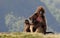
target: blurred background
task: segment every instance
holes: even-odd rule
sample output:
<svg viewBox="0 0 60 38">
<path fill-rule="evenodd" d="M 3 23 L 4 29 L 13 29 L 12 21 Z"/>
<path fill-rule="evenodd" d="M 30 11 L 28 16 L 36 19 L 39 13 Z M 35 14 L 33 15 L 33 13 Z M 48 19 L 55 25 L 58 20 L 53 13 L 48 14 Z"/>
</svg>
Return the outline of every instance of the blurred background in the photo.
<svg viewBox="0 0 60 38">
<path fill-rule="evenodd" d="M 24 27 L 24 20 L 29 18 L 29 16 L 33 14 L 38 6 L 43 6 L 45 10 L 46 14 L 44 15 L 46 15 L 47 25 L 47 31 L 52 31 L 53 32 L 60 33 L 60 29 L 59 31 L 60 27 L 60 0 L 0 0 L 0 32 L 22 32 Z"/>
</svg>

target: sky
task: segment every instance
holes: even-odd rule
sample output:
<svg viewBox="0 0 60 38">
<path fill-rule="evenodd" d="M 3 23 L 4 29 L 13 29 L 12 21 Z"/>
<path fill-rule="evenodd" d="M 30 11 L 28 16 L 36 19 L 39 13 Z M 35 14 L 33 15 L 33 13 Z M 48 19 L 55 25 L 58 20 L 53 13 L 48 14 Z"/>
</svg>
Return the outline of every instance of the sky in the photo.
<svg viewBox="0 0 60 38">
<path fill-rule="evenodd" d="M 52 15 L 53 13 L 53 15 L 56 19 L 59 23 L 60 21 L 59 22 L 60 19 L 60 14 L 59 16 L 60 12 L 60 0 L 45 0 L 47 1 L 41 0 L 44 4 L 45 2 L 45 4 L 51 12 Z"/>
<path fill-rule="evenodd" d="M 53 0 L 0 0 L 0 32 L 16 32 L 14 31 L 19 32 L 17 31 L 21 32 L 20 31 L 22 32 L 24 27 L 24 20 L 29 18 L 29 16 L 33 14 L 38 6 L 43 6 L 46 12 L 46 14 L 47 26 L 49 31 L 60 32 L 59 28 L 60 30 L 60 14 L 59 16 L 60 12 L 59 9 L 60 11 L 60 1 L 58 0 L 59 1 Z"/>
</svg>

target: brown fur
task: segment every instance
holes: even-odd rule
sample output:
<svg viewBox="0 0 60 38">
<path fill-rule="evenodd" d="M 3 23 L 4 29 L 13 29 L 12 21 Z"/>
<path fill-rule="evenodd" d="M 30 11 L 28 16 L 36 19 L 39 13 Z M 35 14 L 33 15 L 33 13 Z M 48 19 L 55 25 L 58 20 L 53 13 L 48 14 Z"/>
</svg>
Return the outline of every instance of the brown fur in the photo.
<svg viewBox="0 0 60 38">
<path fill-rule="evenodd" d="M 27 20 L 25 20 L 24 25 L 24 32 L 33 32 L 33 29 L 34 25 Z"/>
<path fill-rule="evenodd" d="M 24 32 L 30 32 L 30 24 L 28 20 L 25 20 L 24 25 Z"/>
<path fill-rule="evenodd" d="M 36 29 L 35 32 L 46 32 L 46 24 L 45 15 L 44 17 L 45 9 L 44 11 L 43 7 L 39 6 L 41 7 L 38 7 L 34 15 L 33 15 L 29 18 L 32 22 L 34 25 L 33 27 Z M 41 26 L 40 21 L 38 23 L 37 19 L 36 21 L 37 17 L 41 17 L 42 20 L 41 20 L 43 24 Z M 40 12 L 41 12 L 41 13 L 40 14 Z M 33 30 L 34 30 L 34 29 L 33 28 Z"/>
</svg>

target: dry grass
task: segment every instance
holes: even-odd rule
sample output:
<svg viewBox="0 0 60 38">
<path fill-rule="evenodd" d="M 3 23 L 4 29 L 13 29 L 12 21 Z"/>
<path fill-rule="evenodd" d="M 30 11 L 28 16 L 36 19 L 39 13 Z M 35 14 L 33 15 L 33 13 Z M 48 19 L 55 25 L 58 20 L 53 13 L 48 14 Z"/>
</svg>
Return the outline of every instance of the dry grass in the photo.
<svg viewBox="0 0 60 38">
<path fill-rule="evenodd" d="M 0 33 L 0 38 L 60 38 L 60 34 L 46 34 L 46 35 L 39 33 L 22 33 L 18 32 L 15 32 L 11 33 Z"/>
</svg>

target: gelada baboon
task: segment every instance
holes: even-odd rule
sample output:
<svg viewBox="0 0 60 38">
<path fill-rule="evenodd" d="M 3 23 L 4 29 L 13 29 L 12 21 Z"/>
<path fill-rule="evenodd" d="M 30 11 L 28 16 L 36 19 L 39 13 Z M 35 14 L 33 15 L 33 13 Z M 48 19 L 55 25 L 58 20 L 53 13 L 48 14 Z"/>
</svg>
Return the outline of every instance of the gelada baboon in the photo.
<svg viewBox="0 0 60 38">
<path fill-rule="evenodd" d="M 39 6 L 33 15 L 29 18 L 32 22 L 34 24 L 33 31 L 36 32 L 41 32 L 45 33 L 46 31 L 46 20 L 44 15 L 45 11 L 42 6 Z M 34 29 L 35 29 L 35 30 L 34 31 Z"/>
<path fill-rule="evenodd" d="M 30 25 L 29 20 L 25 20 L 24 25 L 24 32 L 30 32 Z"/>
</svg>

